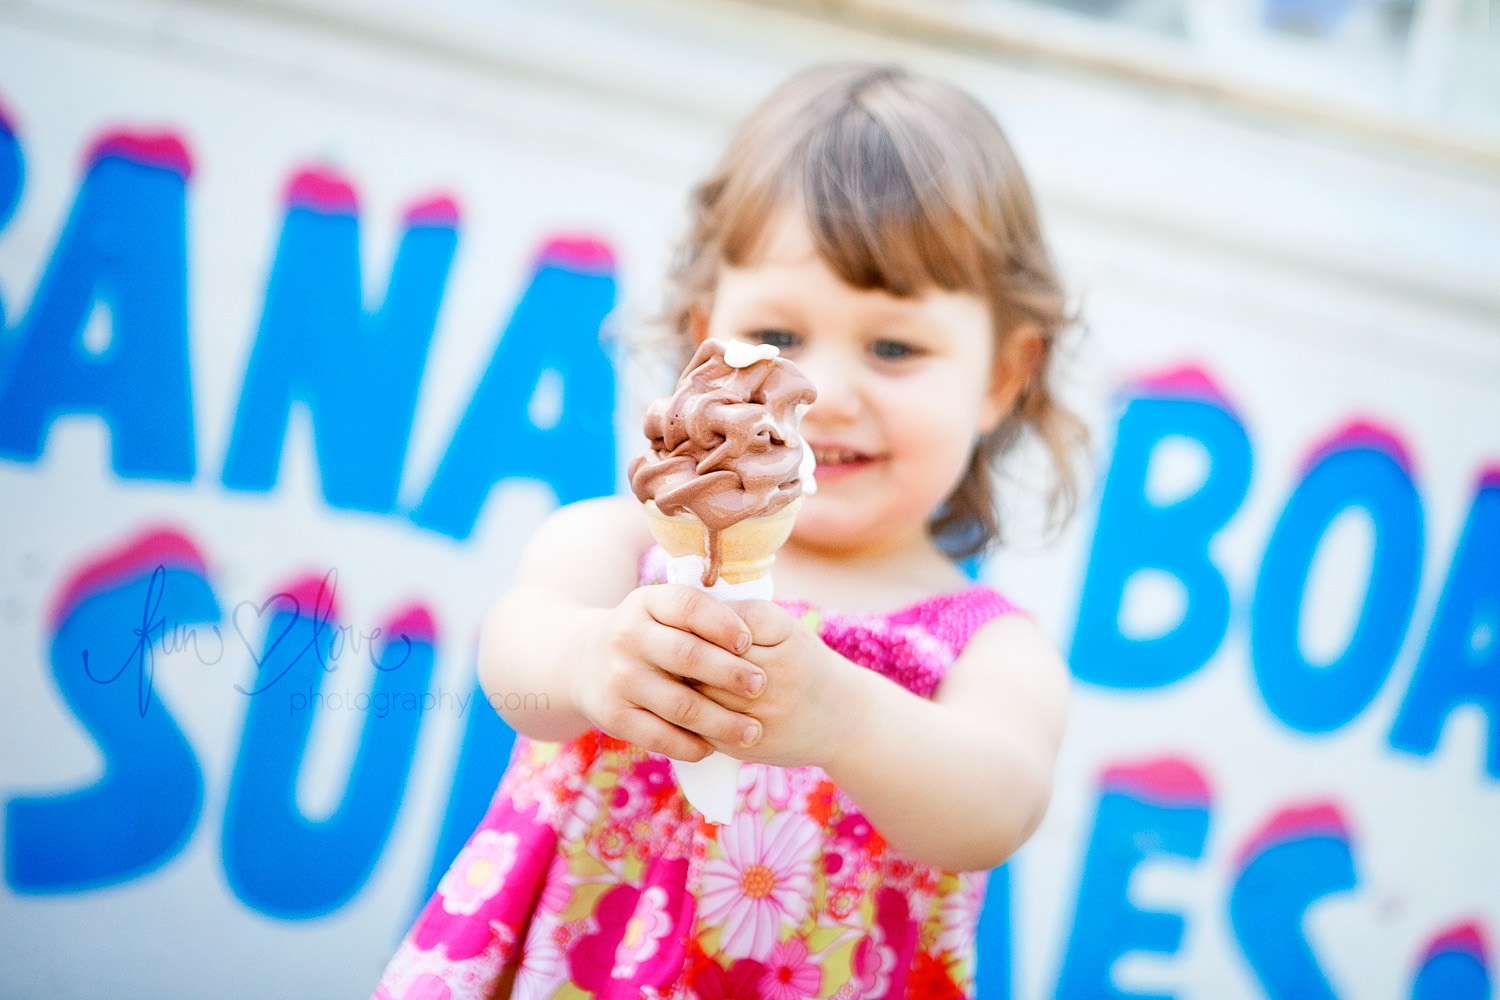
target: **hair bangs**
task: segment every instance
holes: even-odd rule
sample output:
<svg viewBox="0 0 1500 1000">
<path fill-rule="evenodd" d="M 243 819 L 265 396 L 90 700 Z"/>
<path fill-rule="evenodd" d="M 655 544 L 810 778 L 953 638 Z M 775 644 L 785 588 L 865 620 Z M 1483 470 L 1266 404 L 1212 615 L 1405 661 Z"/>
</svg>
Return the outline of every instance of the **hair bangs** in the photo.
<svg viewBox="0 0 1500 1000">
<path fill-rule="evenodd" d="M 905 142 L 862 102 L 852 102 L 839 109 L 827 128 L 813 134 L 805 146 L 798 179 L 798 198 L 819 253 L 840 278 L 855 288 L 882 290 L 899 297 L 915 296 L 934 286 L 951 291 L 985 291 L 979 255 L 966 239 L 971 230 L 944 190 L 939 165 L 919 156 L 915 143 Z"/>
<path fill-rule="evenodd" d="M 944 176 L 940 159 L 922 154 L 934 148 L 934 136 L 906 134 L 899 116 L 878 114 L 878 101 L 843 101 L 826 109 L 815 126 L 802 129 L 799 141 L 762 160 L 762 170 L 733 180 L 716 198 L 722 215 L 720 254 L 732 266 L 742 266 L 755 258 L 776 213 L 789 208 L 802 213 L 820 257 L 839 278 L 855 288 L 880 290 L 899 297 L 917 296 L 930 287 L 987 294 L 985 251 L 978 234 L 984 230 L 959 207 L 952 178 Z"/>
</svg>

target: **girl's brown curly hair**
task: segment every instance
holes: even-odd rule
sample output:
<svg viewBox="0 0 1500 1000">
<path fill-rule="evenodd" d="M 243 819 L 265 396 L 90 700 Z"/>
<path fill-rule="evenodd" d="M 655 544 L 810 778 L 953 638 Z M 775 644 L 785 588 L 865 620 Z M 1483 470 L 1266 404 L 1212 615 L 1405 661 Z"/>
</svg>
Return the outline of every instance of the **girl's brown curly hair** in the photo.
<svg viewBox="0 0 1500 1000">
<path fill-rule="evenodd" d="M 1058 338 L 1074 322 L 1040 230 L 1033 198 L 1018 162 L 996 120 L 975 98 L 949 83 L 890 66 L 835 63 L 806 70 L 781 85 L 740 127 L 715 170 L 692 191 L 690 228 L 669 273 L 665 321 L 687 361 L 694 318 L 710 314 L 720 268 L 750 263 L 771 218 L 785 205 L 801 208 L 823 261 L 851 287 L 911 297 L 930 287 L 976 293 L 990 305 L 998 357 L 1006 337 L 1027 324 L 1040 332 L 1042 346 L 1036 369 L 1001 426 L 978 439 L 967 471 L 928 525 L 935 542 L 954 559 L 978 554 L 1000 540 L 994 464 L 1030 429 L 1049 452 L 1055 474 L 1049 501 L 1055 524 L 1064 521 L 1077 503 L 1075 456 L 1087 440 L 1083 423 L 1053 394 Z"/>
</svg>

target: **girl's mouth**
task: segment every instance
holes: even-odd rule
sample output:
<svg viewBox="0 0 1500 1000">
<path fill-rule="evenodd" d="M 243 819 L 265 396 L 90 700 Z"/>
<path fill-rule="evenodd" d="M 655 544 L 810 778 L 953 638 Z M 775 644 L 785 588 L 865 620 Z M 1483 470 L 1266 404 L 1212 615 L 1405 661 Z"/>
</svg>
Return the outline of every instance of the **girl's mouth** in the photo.
<svg viewBox="0 0 1500 1000">
<path fill-rule="evenodd" d="M 834 480 L 857 472 L 869 466 L 875 461 L 875 457 L 847 446 L 814 444 L 812 448 L 816 464 L 815 475 L 819 481 Z"/>
</svg>

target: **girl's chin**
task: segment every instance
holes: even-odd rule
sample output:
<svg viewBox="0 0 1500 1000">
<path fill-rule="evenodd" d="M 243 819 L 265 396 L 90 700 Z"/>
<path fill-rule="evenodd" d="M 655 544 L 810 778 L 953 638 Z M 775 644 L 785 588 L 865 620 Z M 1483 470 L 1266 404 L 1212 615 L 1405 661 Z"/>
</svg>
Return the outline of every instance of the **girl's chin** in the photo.
<svg viewBox="0 0 1500 1000">
<path fill-rule="evenodd" d="M 806 498 L 795 520 L 790 539 L 792 544 L 814 550 L 826 551 L 859 548 L 867 541 L 871 530 L 871 518 L 869 512 L 840 498 L 820 492 Z"/>
</svg>

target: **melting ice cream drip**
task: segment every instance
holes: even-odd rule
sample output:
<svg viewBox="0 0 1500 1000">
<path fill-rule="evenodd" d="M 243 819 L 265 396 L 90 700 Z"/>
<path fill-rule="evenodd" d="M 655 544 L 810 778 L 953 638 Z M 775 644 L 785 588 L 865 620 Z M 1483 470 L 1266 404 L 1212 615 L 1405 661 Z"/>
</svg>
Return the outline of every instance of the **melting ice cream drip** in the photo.
<svg viewBox="0 0 1500 1000">
<path fill-rule="evenodd" d="M 752 345 L 739 341 L 731 341 L 725 347 L 723 357 L 725 364 L 737 369 L 747 367 L 757 361 L 773 359 L 779 357 L 779 349 L 773 344 Z"/>
</svg>

